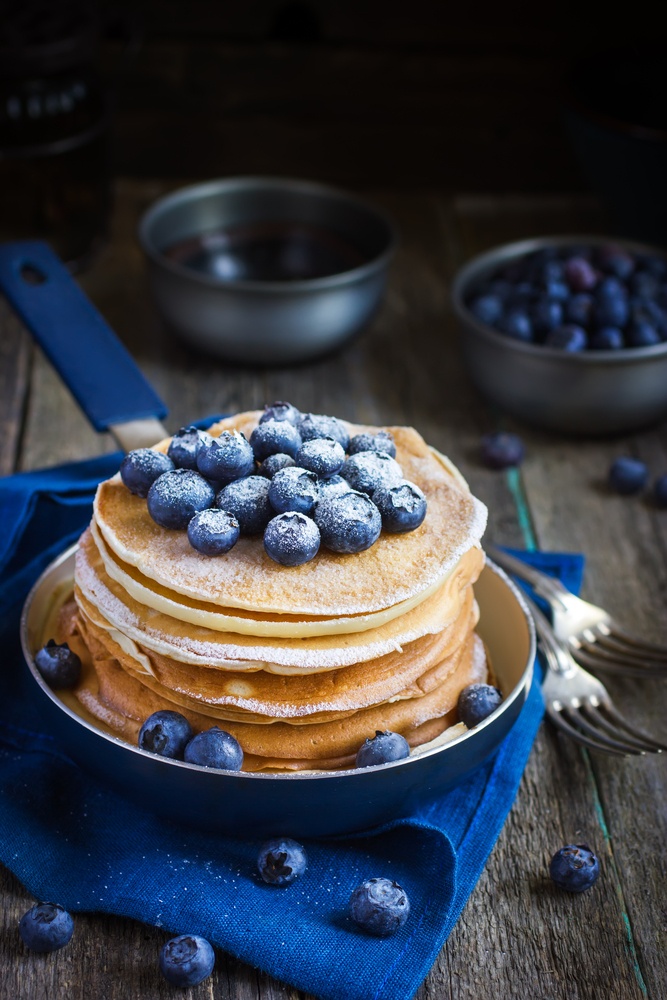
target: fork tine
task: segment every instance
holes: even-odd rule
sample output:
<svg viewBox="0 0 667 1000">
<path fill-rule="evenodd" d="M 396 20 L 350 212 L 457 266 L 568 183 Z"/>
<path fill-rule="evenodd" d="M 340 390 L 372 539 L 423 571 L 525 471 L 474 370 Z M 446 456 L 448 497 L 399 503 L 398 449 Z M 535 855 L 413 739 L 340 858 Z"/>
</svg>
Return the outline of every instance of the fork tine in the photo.
<svg viewBox="0 0 667 1000">
<path fill-rule="evenodd" d="M 553 724 L 573 740 L 588 748 L 614 756 L 626 756 L 626 753 L 615 748 L 607 741 L 603 743 L 586 735 L 572 725 L 562 716 L 561 711 L 554 709 L 548 703 L 546 707 L 546 712 Z"/>
<path fill-rule="evenodd" d="M 643 755 L 647 752 L 645 748 L 639 748 L 631 742 L 618 738 L 618 733 L 613 737 L 609 735 L 598 727 L 589 722 L 581 709 L 573 710 L 567 708 L 563 710 L 566 714 L 567 719 L 575 728 L 579 728 L 592 738 L 600 742 L 604 742 L 618 751 L 619 753 L 633 755 Z"/>
<path fill-rule="evenodd" d="M 612 723 L 604 714 L 605 705 L 595 706 L 585 702 L 581 710 L 588 720 L 596 727 L 601 728 L 614 739 L 633 745 L 640 751 L 647 753 L 662 753 L 663 747 L 650 737 L 639 738 L 636 731 L 631 735 Z"/>
<path fill-rule="evenodd" d="M 605 712 L 615 721 L 617 725 L 625 730 L 633 736 L 646 742 L 651 743 L 659 751 L 667 751 L 667 744 L 656 740 L 638 728 L 630 724 L 627 720 L 616 708 L 610 701 L 605 701 L 602 706 Z"/>
<path fill-rule="evenodd" d="M 618 654 L 612 654 L 598 643 L 578 643 L 570 642 L 570 649 L 576 660 L 586 667 L 604 670 L 614 673 L 630 675 L 638 677 L 662 677 L 667 675 L 667 662 L 661 664 L 657 662 L 649 663 L 644 660 Z"/>
<path fill-rule="evenodd" d="M 608 623 L 609 633 L 599 639 L 612 648 L 624 648 L 628 651 L 635 651 L 639 654 L 651 659 L 656 659 L 662 662 L 667 662 L 667 647 L 663 645 L 654 643 L 644 640 L 625 630 L 614 621 Z"/>
</svg>

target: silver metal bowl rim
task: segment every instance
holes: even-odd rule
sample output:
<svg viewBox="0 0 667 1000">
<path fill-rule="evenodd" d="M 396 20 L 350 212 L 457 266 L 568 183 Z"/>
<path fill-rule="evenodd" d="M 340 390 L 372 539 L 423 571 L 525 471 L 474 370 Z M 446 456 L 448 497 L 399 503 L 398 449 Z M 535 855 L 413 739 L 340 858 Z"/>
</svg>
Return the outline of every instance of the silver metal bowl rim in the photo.
<svg viewBox="0 0 667 1000">
<path fill-rule="evenodd" d="M 182 187 L 157 199 L 140 218 L 137 229 L 138 239 L 144 252 L 154 264 L 181 278 L 202 286 L 230 292 L 235 290 L 261 294 L 286 295 L 332 289 L 365 279 L 386 267 L 394 254 L 398 243 L 397 227 L 385 212 L 366 201 L 341 189 L 316 182 L 298 179 L 267 176 L 239 176 L 212 180 Z M 196 200 L 220 192 L 250 188 L 270 188 L 310 194 L 344 202 L 372 215 L 387 229 L 387 246 L 381 253 L 355 268 L 324 277 L 291 281 L 220 280 L 196 271 L 169 259 L 153 243 L 151 230 L 155 220 L 175 204 Z"/>
<path fill-rule="evenodd" d="M 451 295 L 454 308 L 460 320 L 470 326 L 491 344 L 537 359 L 566 362 L 574 366 L 639 364 L 655 358 L 667 358 L 667 341 L 657 345 L 643 347 L 572 352 L 524 342 L 510 337 L 481 322 L 470 312 L 465 304 L 465 298 L 471 284 L 483 277 L 485 272 L 491 272 L 500 264 L 507 263 L 526 254 L 552 246 L 585 245 L 597 246 L 614 245 L 631 252 L 649 254 L 667 259 L 667 250 L 636 242 L 596 235 L 580 235 L 550 236 L 534 238 L 503 244 L 473 257 L 457 271 L 452 284 Z"/>
<path fill-rule="evenodd" d="M 74 556 L 79 543 L 75 543 L 49 564 L 33 585 L 24 603 L 20 620 L 20 637 L 24 658 L 33 678 L 46 696 L 69 718 L 96 736 L 127 751 L 168 767 L 178 767 L 199 772 L 203 770 L 237 780 L 270 781 L 316 781 L 337 779 L 392 768 L 404 768 L 441 753 L 468 740 L 493 723 L 498 716 L 504 713 L 523 692 L 527 692 L 531 684 L 536 654 L 536 633 L 531 613 L 518 587 L 500 567 L 487 557 L 485 564 L 508 588 L 522 611 L 528 631 L 529 646 L 526 664 L 518 681 L 496 710 L 478 725 L 444 744 L 400 760 L 366 767 L 312 772 L 273 773 L 232 771 L 203 768 L 196 765 L 150 753 L 102 730 L 90 723 L 68 707 L 45 681 L 35 665 L 28 639 L 28 620 L 33 599 L 47 577 L 61 565 Z"/>
</svg>

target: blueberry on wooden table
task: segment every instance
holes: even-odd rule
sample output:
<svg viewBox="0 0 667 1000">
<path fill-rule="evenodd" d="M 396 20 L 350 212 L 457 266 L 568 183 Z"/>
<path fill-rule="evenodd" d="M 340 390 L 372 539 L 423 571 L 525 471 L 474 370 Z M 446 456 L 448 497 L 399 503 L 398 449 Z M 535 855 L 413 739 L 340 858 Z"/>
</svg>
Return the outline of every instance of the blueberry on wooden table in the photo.
<svg viewBox="0 0 667 1000">
<path fill-rule="evenodd" d="M 285 886 L 290 884 L 305 872 L 307 865 L 307 853 L 301 844 L 289 837 L 268 839 L 261 847 L 257 859 L 257 867 L 262 880 L 268 884 L 278 886 Z"/>
<path fill-rule="evenodd" d="M 397 882 L 384 878 L 370 878 L 362 883 L 352 892 L 349 902 L 349 916 L 363 930 L 370 934 L 381 937 L 390 936 L 406 923 L 410 910 L 410 904 L 406 893 Z"/>
<path fill-rule="evenodd" d="M 498 431 L 483 435 L 480 442 L 480 453 L 483 464 L 489 468 L 499 470 L 520 465 L 524 458 L 525 450 L 523 442 L 519 436 L 510 432 Z"/>
<path fill-rule="evenodd" d="M 78 655 L 70 649 L 67 643 L 57 644 L 54 639 L 49 639 L 45 646 L 38 650 L 35 656 L 35 664 L 40 674 L 51 688 L 57 689 L 74 687 L 78 682 L 81 674 L 81 661 Z"/>
<path fill-rule="evenodd" d="M 153 713 L 144 722 L 139 732 L 138 739 L 138 746 L 144 750 L 168 758 L 182 760 L 186 746 L 193 736 L 193 730 L 187 719 L 180 713 L 170 710 L 161 710 Z"/>
<path fill-rule="evenodd" d="M 552 857 L 549 868 L 550 875 L 555 884 L 566 891 L 575 892 L 581 892 L 591 887 L 599 876 L 600 868 L 598 857 L 586 844 L 569 844 L 559 849 Z"/>
<path fill-rule="evenodd" d="M 213 949 L 209 942 L 201 936 L 184 934 L 171 939 L 162 947 L 159 958 L 159 967 L 166 980 L 171 984 L 183 988 L 199 984 L 212 973 L 215 962 L 215 957 Z"/>
<path fill-rule="evenodd" d="M 51 952 L 59 949 L 68 943 L 73 934 L 74 928 L 73 918 L 68 911 L 58 904 L 47 902 L 41 902 L 35 905 L 24 914 L 19 923 L 19 933 L 26 947 L 36 952 Z"/>
<path fill-rule="evenodd" d="M 372 766 L 407 758 L 410 753 L 410 747 L 406 739 L 400 734 L 394 732 L 377 730 L 375 736 L 366 739 L 357 752 L 355 764 L 357 768 Z"/>
<path fill-rule="evenodd" d="M 633 495 L 639 493 L 645 486 L 648 480 L 648 470 L 645 462 L 626 456 L 620 456 L 613 461 L 609 469 L 608 478 L 609 486 L 613 491 L 622 495 Z"/>
</svg>

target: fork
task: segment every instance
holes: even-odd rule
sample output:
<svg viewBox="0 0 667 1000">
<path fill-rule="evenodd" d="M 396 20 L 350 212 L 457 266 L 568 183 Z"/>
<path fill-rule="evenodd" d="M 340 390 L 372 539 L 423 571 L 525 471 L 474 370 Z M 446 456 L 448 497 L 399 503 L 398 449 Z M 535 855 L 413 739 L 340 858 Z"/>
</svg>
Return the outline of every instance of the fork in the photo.
<svg viewBox="0 0 667 1000">
<path fill-rule="evenodd" d="M 557 579 L 547 575 L 494 545 L 484 545 L 488 555 L 503 568 L 531 585 L 535 593 L 546 600 L 552 610 L 553 630 L 557 638 L 565 643 L 574 658 L 585 667 L 638 676 L 667 676 L 667 647 L 647 642 L 625 630 L 604 610 L 574 595 Z"/>
<path fill-rule="evenodd" d="M 617 709 L 603 684 L 577 664 L 569 650 L 555 635 L 546 617 L 533 601 L 526 595 L 525 600 L 533 616 L 539 644 L 547 663 L 542 689 L 546 712 L 553 724 L 575 741 L 589 748 L 613 755 L 643 755 L 647 753 L 660 753 L 667 750 L 667 744 L 660 743 L 630 724 Z"/>
</svg>

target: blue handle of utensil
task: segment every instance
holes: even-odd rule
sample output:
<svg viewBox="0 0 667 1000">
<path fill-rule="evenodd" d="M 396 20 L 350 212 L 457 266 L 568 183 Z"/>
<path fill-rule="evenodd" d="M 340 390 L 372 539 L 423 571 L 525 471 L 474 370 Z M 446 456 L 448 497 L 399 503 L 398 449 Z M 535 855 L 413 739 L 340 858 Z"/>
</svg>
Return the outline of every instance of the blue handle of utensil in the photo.
<svg viewBox="0 0 667 1000">
<path fill-rule="evenodd" d="M 133 358 L 101 315 L 80 289 L 64 265 L 47 244 L 39 240 L 0 244 L 0 289 L 60 375 L 96 430 L 103 431 L 113 425 L 153 416 L 161 418 L 167 414 L 167 408 L 140 371 Z"/>
</svg>

